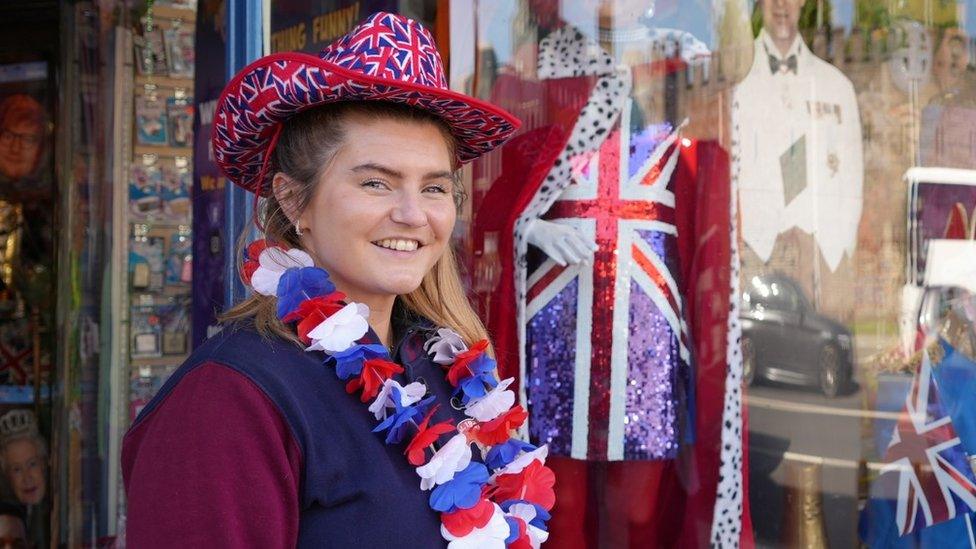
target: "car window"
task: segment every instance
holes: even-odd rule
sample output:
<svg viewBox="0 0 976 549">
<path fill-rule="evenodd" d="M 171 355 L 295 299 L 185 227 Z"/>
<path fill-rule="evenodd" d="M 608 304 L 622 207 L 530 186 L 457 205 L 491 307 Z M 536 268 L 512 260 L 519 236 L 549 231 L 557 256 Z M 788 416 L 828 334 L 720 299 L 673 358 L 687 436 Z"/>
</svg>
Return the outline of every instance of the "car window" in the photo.
<svg viewBox="0 0 976 549">
<path fill-rule="evenodd" d="M 803 309 L 803 298 L 792 284 L 778 280 L 753 279 L 751 290 L 744 293 L 743 300 L 747 308 L 758 310 L 799 311 Z"/>
</svg>

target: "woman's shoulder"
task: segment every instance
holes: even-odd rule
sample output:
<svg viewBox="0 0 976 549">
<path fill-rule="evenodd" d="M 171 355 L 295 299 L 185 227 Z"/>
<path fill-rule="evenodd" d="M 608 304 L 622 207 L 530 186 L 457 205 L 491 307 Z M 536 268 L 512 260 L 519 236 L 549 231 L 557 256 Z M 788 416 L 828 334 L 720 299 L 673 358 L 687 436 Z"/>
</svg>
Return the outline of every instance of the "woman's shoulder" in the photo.
<svg viewBox="0 0 976 549">
<path fill-rule="evenodd" d="M 230 324 L 199 346 L 170 377 L 140 415 L 140 419 L 164 401 L 170 393 L 202 369 L 216 370 L 220 376 L 243 380 L 265 394 L 280 408 L 284 403 L 282 399 L 293 392 L 290 388 L 302 385 L 318 368 L 319 362 L 291 342 L 278 337 L 262 335 L 247 323 Z"/>
</svg>

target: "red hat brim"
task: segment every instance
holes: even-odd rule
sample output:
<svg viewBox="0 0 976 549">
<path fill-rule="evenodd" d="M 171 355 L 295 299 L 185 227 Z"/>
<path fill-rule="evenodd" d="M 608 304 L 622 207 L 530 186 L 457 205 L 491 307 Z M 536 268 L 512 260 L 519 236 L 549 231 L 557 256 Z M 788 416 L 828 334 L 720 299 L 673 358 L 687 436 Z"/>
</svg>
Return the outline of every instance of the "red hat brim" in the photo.
<svg viewBox="0 0 976 549">
<path fill-rule="evenodd" d="M 345 101 L 384 101 L 411 105 L 435 114 L 445 121 L 457 141 L 457 161 L 464 163 L 482 155 L 503 143 L 519 128 L 520 122 L 515 116 L 489 103 L 450 90 L 365 75 L 306 53 L 290 52 L 267 55 L 242 69 L 225 87 L 215 110 L 211 137 L 216 161 L 221 169 L 233 183 L 266 197 L 271 191 L 271 186 L 257 179 L 265 179 L 274 173 L 273 162 L 269 162 L 263 175 L 262 169 L 279 125 L 295 114 L 320 105 Z"/>
</svg>

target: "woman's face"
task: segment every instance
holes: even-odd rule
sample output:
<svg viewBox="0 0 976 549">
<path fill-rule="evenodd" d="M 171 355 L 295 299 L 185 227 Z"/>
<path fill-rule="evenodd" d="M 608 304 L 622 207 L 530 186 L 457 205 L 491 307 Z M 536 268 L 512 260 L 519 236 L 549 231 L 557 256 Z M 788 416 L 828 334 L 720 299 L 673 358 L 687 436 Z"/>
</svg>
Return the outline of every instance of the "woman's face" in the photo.
<svg viewBox="0 0 976 549">
<path fill-rule="evenodd" d="M 45 470 L 43 459 L 35 442 L 29 439 L 25 438 L 12 441 L 6 445 L 4 452 L 4 462 L 8 479 L 17 499 L 23 504 L 30 505 L 39 503 L 44 497 L 46 489 Z"/>
<path fill-rule="evenodd" d="M 346 140 L 321 177 L 309 203 L 300 216 L 303 244 L 319 265 L 328 270 L 335 285 L 353 300 L 368 303 L 412 292 L 445 251 L 456 220 L 451 173 L 452 159 L 445 139 L 438 127 L 431 123 L 386 119 L 370 120 L 354 115 L 346 123 Z"/>
</svg>

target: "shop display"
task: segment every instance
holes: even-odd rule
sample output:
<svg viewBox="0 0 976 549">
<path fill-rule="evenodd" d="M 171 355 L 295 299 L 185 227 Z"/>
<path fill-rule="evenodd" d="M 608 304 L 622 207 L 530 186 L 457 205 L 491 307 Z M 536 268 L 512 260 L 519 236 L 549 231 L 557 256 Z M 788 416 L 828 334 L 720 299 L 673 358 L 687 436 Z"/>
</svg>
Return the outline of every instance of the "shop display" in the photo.
<svg viewBox="0 0 976 549">
<path fill-rule="evenodd" d="M 187 97 L 181 93 L 176 96 L 168 98 L 166 104 L 169 127 L 168 126 L 169 145 L 176 147 L 188 147 L 192 144 L 193 103 L 192 98 Z"/>
<path fill-rule="evenodd" d="M 164 31 L 168 70 L 169 76 L 177 78 L 192 78 L 194 70 L 194 52 L 193 33 L 192 29 L 181 27 L 171 28 Z"/>
<path fill-rule="evenodd" d="M 159 9 L 144 18 L 141 34 L 133 38 L 137 62 L 131 78 L 135 89 L 128 126 L 135 145 L 128 153 L 128 194 L 125 198 L 125 225 L 129 230 L 124 261 L 115 266 L 128 272 L 128 284 L 121 303 L 128 311 L 126 327 L 128 343 L 124 359 L 132 383 L 125 396 L 127 426 L 189 352 L 190 315 L 193 254 L 191 196 L 192 185 L 194 100 L 189 90 L 193 90 L 194 48 L 193 21 L 195 14 L 186 2 L 159 2 Z"/>
<path fill-rule="evenodd" d="M 550 444 L 561 507 L 552 525 L 553 544 L 580 548 L 604 539 L 614 546 L 643 541 L 664 546 L 710 537 L 717 546 L 733 545 L 752 535 L 744 525 L 741 389 L 725 380 L 738 342 L 730 315 L 734 270 L 729 159 L 714 127 L 703 133 L 701 122 L 716 106 L 687 107 L 692 100 L 722 94 L 741 72 L 730 71 L 724 80 L 693 80 L 693 75 L 720 70 L 702 40 L 689 32 L 648 21 L 635 2 L 600 2 L 597 32 L 540 2 L 527 2 L 540 28 L 524 31 L 525 43 L 516 43 L 508 65 L 474 75 L 489 81 L 490 100 L 511 110 L 526 122 L 522 133 L 503 147 L 502 154 L 474 167 L 473 272 L 504 375 L 519 375 L 530 416 L 527 431 L 531 441 Z M 684 487 L 677 461 L 694 463 L 695 489 Z M 503 38 L 496 35 L 495 52 L 507 51 Z M 599 499 L 609 512 L 605 515 L 591 505 Z M 688 95 L 663 95 L 670 86 Z"/>
<path fill-rule="evenodd" d="M 160 100 L 153 94 L 136 97 L 135 118 L 137 143 L 144 145 L 159 145 L 164 146 L 168 144 L 168 128 L 169 122 L 166 109 L 166 103 Z"/>
<path fill-rule="evenodd" d="M 140 36 L 136 36 L 133 40 L 135 51 L 135 65 L 139 75 L 154 75 L 165 76 L 168 71 L 167 58 L 162 29 L 158 28 L 144 30 Z"/>
<path fill-rule="evenodd" d="M 162 200 L 160 193 L 162 187 L 163 171 L 158 164 L 155 156 L 147 155 L 138 162 L 132 163 L 129 185 L 129 208 L 130 218 L 138 221 L 159 217 L 163 209 Z"/>
<path fill-rule="evenodd" d="M 190 194 L 192 183 L 192 175 L 189 168 L 189 160 L 185 157 L 175 157 L 173 164 L 170 168 L 164 168 L 159 191 L 164 215 L 167 220 L 173 223 L 187 223 L 191 213 Z"/>
<path fill-rule="evenodd" d="M 171 235 L 166 263 L 165 284 L 172 287 L 190 284 L 192 275 L 192 240 L 189 227 L 181 224 L 176 234 Z"/>
</svg>

